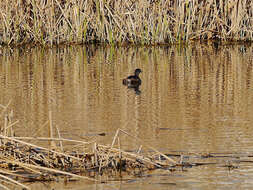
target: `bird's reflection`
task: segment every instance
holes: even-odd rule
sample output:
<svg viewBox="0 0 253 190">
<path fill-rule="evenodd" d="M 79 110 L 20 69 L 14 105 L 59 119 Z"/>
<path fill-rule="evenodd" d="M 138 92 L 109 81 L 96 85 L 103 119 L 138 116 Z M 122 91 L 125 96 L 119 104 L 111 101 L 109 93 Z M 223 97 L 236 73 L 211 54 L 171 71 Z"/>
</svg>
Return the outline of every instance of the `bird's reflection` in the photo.
<svg viewBox="0 0 253 190">
<path fill-rule="evenodd" d="M 133 89 L 134 90 L 136 95 L 140 95 L 141 94 L 141 90 L 139 88 L 141 84 L 134 86 L 128 86 L 129 89 Z"/>
</svg>

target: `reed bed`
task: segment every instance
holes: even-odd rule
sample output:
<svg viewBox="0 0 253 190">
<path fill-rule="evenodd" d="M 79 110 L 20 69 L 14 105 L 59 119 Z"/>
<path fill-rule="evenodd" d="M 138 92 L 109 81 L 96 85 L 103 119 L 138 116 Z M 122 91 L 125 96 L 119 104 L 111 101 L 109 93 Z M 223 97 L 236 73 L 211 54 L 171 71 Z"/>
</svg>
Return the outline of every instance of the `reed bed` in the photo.
<svg viewBox="0 0 253 190">
<path fill-rule="evenodd" d="M 146 44 L 150 45 L 185 42 L 192 40 L 197 40 L 216 39 L 224 41 L 252 41 L 253 37 L 253 2 L 250 0 L 242 0 L 238 1 L 228 0 L 129 0 L 45 0 L 38 1 L 32 0 L 2 0 L 0 3 L 0 43 L 6 45 L 21 45 L 30 43 L 42 45 L 67 44 L 99 43 L 120 44 L 128 43 L 135 44 Z"/>
</svg>

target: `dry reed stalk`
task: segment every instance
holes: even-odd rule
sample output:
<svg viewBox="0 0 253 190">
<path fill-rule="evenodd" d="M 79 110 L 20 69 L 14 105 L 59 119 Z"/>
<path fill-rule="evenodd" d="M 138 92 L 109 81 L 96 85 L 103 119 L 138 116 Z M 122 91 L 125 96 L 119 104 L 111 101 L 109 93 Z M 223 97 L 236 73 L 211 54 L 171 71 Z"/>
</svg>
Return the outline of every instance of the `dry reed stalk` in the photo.
<svg viewBox="0 0 253 190">
<path fill-rule="evenodd" d="M 0 138 L 5 139 L 19 143 L 33 147 L 43 150 L 45 150 L 49 152 L 51 152 L 55 154 L 61 155 L 67 157 L 77 160 L 82 160 L 78 158 L 77 157 L 66 154 L 52 150 L 42 147 L 29 143 L 19 140 L 14 138 L 1 135 L 0 134 Z"/>
<path fill-rule="evenodd" d="M 27 190 L 31 189 L 27 186 L 23 184 L 18 182 L 19 181 L 16 181 L 11 178 L 7 177 L 4 175 L 0 174 L 0 178 L 2 178 L 11 182 L 14 184 L 15 184 L 22 187 L 22 188 L 29 189 Z"/>
<path fill-rule="evenodd" d="M 98 153 L 97 148 L 97 144 L 95 141 L 93 150 L 94 154 L 94 158 L 93 165 L 98 165 Z"/>
<path fill-rule="evenodd" d="M 7 190 L 11 190 L 9 188 L 0 183 L 0 187 Z"/>
<path fill-rule="evenodd" d="M 8 121 L 8 117 L 9 116 L 5 115 L 4 120 L 4 126 L 3 133 L 6 137 L 7 135 L 7 131 Z"/>
<path fill-rule="evenodd" d="M 0 103 L 0 107 L 4 109 L 5 109 L 5 106 L 1 104 Z"/>
<path fill-rule="evenodd" d="M 142 143 L 142 145 L 147 147 L 158 153 L 168 160 L 170 162 L 174 164 L 177 164 L 177 162 L 167 156 L 156 149 L 147 143 L 144 142 L 140 139 L 132 135 L 121 129 L 119 129 L 120 131 L 121 132 L 129 136 Z"/>
<path fill-rule="evenodd" d="M 137 155 L 138 154 L 140 153 L 142 149 L 142 145 L 140 145 L 137 151 Z"/>
<path fill-rule="evenodd" d="M 111 146 L 112 149 L 118 136 L 119 130 L 118 128 L 114 136 Z"/>
<path fill-rule="evenodd" d="M 82 179 L 87 179 L 85 180 L 93 181 L 97 182 L 98 180 L 84 176 L 82 176 L 78 175 L 63 171 L 55 169 L 39 166 L 31 164 L 24 163 L 16 161 L 12 161 L 5 159 L 2 158 L 2 160 L 8 163 L 13 163 L 18 165 L 22 167 L 32 168 L 36 169 L 43 170 L 50 172 L 57 173 L 70 176 L 73 177 L 74 177 Z"/>
<path fill-rule="evenodd" d="M 3 106 L 3 109 L 0 115 L 1 118 L 3 115 L 6 111 L 10 105 L 11 104 L 11 100 L 9 100 L 8 104 L 5 106 L 1 105 Z"/>
<path fill-rule="evenodd" d="M 41 176 L 44 174 L 40 171 L 33 169 L 30 167 L 23 165 L 22 167 L 26 170 L 31 172 L 35 174 L 37 174 Z M 9 163 L 16 164 L 16 162 L 9 160 Z M 0 159 L 1 159 L 1 158 L 0 157 Z M 9 159 L 9 158 L 8 157 L 8 159 Z"/>
<path fill-rule="evenodd" d="M 121 154 L 123 154 L 127 156 L 131 156 L 130 157 L 138 159 L 146 163 L 148 163 L 160 168 L 161 166 L 147 158 L 146 158 L 143 156 L 128 152 L 126 152 L 122 150 L 120 151 L 120 150 L 116 148 L 112 148 L 108 146 L 102 145 L 97 145 L 100 147 L 105 148 L 111 151 L 111 152 L 115 152 L 115 153 L 119 154 L 119 152 L 121 152 Z"/>
<path fill-rule="evenodd" d="M 44 124 L 39 127 L 38 128 L 34 135 L 35 136 L 43 129 L 44 129 L 45 126 L 49 124 L 49 123 L 48 119 Z"/>
<path fill-rule="evenodd" d="M 68 142 L 79 143 L 83 145 L 87 145 L 92 144 L 96 141 L 89 142 L 87 142 L 76 140 L 70 139 L 60 138 L 56 138 L 40 137 L 13 137 L 11 138 L 22 140 L 33 140 L 48 141 L 63 141 Z"/>
<path fill-rule="evenodd" d="M 5 169 L 4 171 L 4 169 L 0 169 L 0 173 L 12 176 L 16 177 L 25 178 L 26 178 L 26 176 L 25 176 L 11 172 L 9 172 L 9 171 Z M 27 177 L 27 178 L 28 178 L 29 177 Z"/>
<path fill-rule="evenodd" d="M 156 164 L 158 163 L 152 162 L 152 161 L 148 159 L 143 157 L 143 156 L 138 155 L 139 153 L 138 151 L 136 156 L 136 154 L 129 153 L 121 150 L 120 147 L 120 140 L 118 136 L 119 136 L 119 131 L 120 133 L 121 129 L 117 129 L 117 130 L 113 139 L 110 149 L 110 151 L 114 151 L 118 152 L 120 159 L 122 155 L 123 154 L 133 157 L 137 159 L 139 159 L 143 161 L 153 165 L 157 167 L 161 167 L 161 165 Z M 117 138 L 118 138 L 119 148 L 120 149 L 113 148 L 113 146 Z M 108 154 L 107 157 L 107 162 L 106 166 L 109 162 L 109 158 L 110 154 Z M 106 146 L 98 145 L 104 147 Z"/>
<path fill-rule="evenodd" d="M 52 111 L 49 111 L 49 136 L 52 140 L 53 136 L 53 124 L 52 115 Z M 56 145 L 54 141 L 49 141 L 50 143 L 50 148 L 52 149 L 56 149 L 57 146 Z"/>
<path fill-rule="evenodd" d="M 63 141 L 61 139 L 60 144 L 60 148 L 62 152 L 64 151 L 63 146 Z M 57 126 L 56 127 L 59 138 L 60 140 L 61 137 L 60 132 Z"/>
<path fill-rule="evenodd" d="M 19 123 L 19 120 L 16 121 L 10 124 L 6 127 L 6 131 L 7 130 L 12 127 L 18 123 Z"/>
</svg>

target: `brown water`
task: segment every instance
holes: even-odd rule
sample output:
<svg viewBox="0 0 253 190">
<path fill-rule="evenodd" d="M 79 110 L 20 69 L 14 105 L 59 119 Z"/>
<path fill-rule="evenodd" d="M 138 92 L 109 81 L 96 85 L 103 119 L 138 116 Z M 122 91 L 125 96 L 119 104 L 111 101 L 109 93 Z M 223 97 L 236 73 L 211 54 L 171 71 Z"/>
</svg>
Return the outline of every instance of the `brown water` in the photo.
<svg viewBox="0 0 253 190">
<path fill-rule="evenodd" d="M 253 77 L 253 46 L 239 45 L 219 46 L 217 50 L 213 45 L 204 45 L 197 44 L 187 47 L 176 46 L 170 47 L 124 47 L 120 48 L 92 47 L 69 47 L 47 50 L 39 49 L 1 49 L 0 62 L 0 104 L 6 105 L 11 100 L 10 109 L 14 110 L 14 119 L 20 122 L 15 126 L 16 136 L 48 136 L 48 128 L 45 124 L 49 116 L 49 110 L 53 115 L 53 124 L 58 127 L 62 137 L 73 139 L 95 139 L 101 143 L 111 143 L 116 130 L 120 128 L 151 144 L 162 152 L 219 153 L 229 153 L 233 155 L 253 155 Z M 108 184 L 94 184 L 90 182 L 82 181 L 67 183 L 32 184 L 32 188 L 43 189 L 176 189 L 250 189 L 253 185 L 253 163 L 244 163 L 232 171 L 218 165 L 194 167 L 172 173 L 162 170 L 157 170 L 140 177 L 128 177 L 122 181 L 115 181 Z M 139 96 L 133 89 L 129 89 L 122 85 L 122 79 L 132 73 L 138 67 L 142 69 L 141 77 L 142 81 Z M 140 144 L 136 141 L 125 136 L 121 136 L 122 148 L 128 150 L 136 150 Z M 105 136 L 99 136 L 98 133 L 105 133 Z"/>
</svg>

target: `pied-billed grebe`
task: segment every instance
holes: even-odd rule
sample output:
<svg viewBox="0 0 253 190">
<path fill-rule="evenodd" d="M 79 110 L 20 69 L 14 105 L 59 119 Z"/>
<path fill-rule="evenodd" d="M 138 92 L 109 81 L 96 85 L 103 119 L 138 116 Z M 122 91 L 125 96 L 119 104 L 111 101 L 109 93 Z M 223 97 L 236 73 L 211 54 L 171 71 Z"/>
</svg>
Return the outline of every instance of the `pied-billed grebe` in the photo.
<svg viewBox="0 0 253 190">
<path fill-rule="evenodd" d="M 140 86 L 141 84 L 141 79 L 139 78 L 139 74 L 142 72 L 141 69 L 137 68 L 135 71 L 134 75 L 128 76 L 127 78 L 123 79 L 123 85 L 125 85 L 129 87 L 133 87 Z"/>
</svg>

